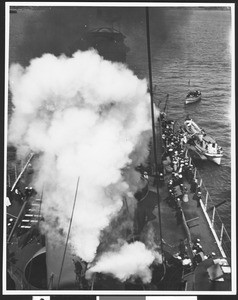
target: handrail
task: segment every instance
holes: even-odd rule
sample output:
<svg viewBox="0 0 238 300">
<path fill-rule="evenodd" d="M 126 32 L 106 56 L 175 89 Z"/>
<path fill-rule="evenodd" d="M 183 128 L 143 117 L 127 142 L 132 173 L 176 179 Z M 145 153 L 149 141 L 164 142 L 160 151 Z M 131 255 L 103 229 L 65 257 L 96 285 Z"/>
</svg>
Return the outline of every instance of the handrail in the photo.
<svg viewBox="0 0 238 300">
<path fill-rule="evenodd" d="M 202 199 L 203 209 L 205 216 L 207 216 L 211 222 L 212 228 L 217 237 L 218 245 L 220 245 L 224 251 L 226 255 L 224 255 L 228 258 L 232 257 L 231 256 L 231 239 L 226 228 L 225 227 L 224 223 L 218 212 L 218 211 L 215 206 L 217 205 L 212 199 L 202 179 L 202 177 L 199 172 L 197 167 L 196 167 L 194 162 L 191 157 L 192 156 L 189 156 L 192 163 L 193 163 L 195 175 L 196 178 L 199 179 L 199 184 L 202 189 L 201 188 L 202 195 Z M 208 207 L 209 203 L 213 208 L 212 209 L 212 215 L 209 215 Z M 179 126 L 179 122 L 177 122 L 178 124 Z M 204 194 L 205 191 L 205 195 Z M 205 200 L 204 199 L 205 196 Z"/>
<path fill-rule="evenodd" d="M 209 224 L 218 246 L 223 256 L 229 258 L 230 260 L 231 254 L 231 239 L 225 226 L 215 206 L 216 205 L 213 201 L 205 185 L 202 180 L 202 178 L 197 168 L 193 162 L 196 178 L 200 181 L 199 185 L 202 193 L 201 206 Z M 212 206 L 212 210 L 210 210 L 211 205 Z M 210 203 L 210 207 L 208 207 L 209 205 Z"/>
</svg>

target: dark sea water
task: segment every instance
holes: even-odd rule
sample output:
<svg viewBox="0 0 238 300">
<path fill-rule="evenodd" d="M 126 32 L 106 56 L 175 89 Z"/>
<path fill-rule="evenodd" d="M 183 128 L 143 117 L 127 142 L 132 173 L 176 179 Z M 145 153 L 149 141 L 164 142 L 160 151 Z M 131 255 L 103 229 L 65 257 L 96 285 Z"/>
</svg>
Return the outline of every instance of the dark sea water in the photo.
<svg viewBox="0 0 238 300">
<path fill-rule="evenodd" d="M 216 204 L 226 199 L 226 203 L 219 207 L 219 212 L 229 233 L 231 229 L 231 120 L 230 114 L 231 100 L 231 51 L 230 44 L 231 14 L 229 10 L 205 10 L 165 9 L 151 8 L 151 42 L 153 77 L 153 83 L 157 85 L 156 101 L 161 102 L 162 109 L 166 94 L 169 93 L 168 112 L 170 117 L 181 123 L 188 113 L 205 131 L 213 136 L 225 152 L 220 166 L 210 162 L 195 162 L 212 199 Z M 58 54 L 66 52 L 71 44 L 79 39 L 80 32 L 88 26 L 113 25 L 121 30 L 126 37 L 125 42 L 130 48 L 127 58 L 127 65 L 141 78 L 148 77 L 148 69 L 145 28 L 145 14 L 142 8 L 132 9 L 113 9 L 108 14 L 105 8 L 100 14 L 93 9 L 78 10 L 62 10 L 55 13 L 54 9 L 38 10 L 23 9 L 16 14 L 10 14 L 10 38 L 9 57 L 10 63 L 17 62 L 24 65 L 28 64 L 30 59 L 47 52 Z M 191 87 L 202 91 L 202 100 L 198 103 L 185 106 L 183 102 L 189 88 L 188 83 L 189 79 Z"/>
<path fill-rule="evenodd" d="M 170 24 L 170 29 L 164 41 L 158 44 L 155 32 L 151 36 L 152 45 L 151 50 L 153 59 L 152 63 L 153 73 L 153 83 L 157 85 L 157 93 L 155 93 L 155 99 L 161 102 L 160 107 L 164 109 L 165 98 L 167 93 L 169 94 L 168 107 L 168 112 L 169 116 L 180 123 L 184 120 L 188 113 L 195 120 L 199 126 L 216 139 L 217 143 L 224 149 L 224 155 L 220 166 L 208 161 L 196 161 L 195 163 L 213 202 L 217 204 L 225 200 L 228 202 L 218 207 L 218 211 L 229 233 L 231 229 L 231 124 L 231 54 L 230 42 L 231 16 L 229 11 L 216 11 L 204 10 L 184 11 L 184 17 L 186 20 L 181 21 L 182 13 L 175 10 L 169 10 L 166 15 L 166 19 Z M 202 101 L 185 106 L 183 102 L 186 94 L 189 89 L 188 83 L 189 79 L 191 89 L 196 89 L 202 91 Z M 143 73 L 148 66 L 140 61 L 140 68 L 137 73 Z M 131 58 L 135 66 L 136 64 L 136 54 L 134 52 Z"/>
</svg>

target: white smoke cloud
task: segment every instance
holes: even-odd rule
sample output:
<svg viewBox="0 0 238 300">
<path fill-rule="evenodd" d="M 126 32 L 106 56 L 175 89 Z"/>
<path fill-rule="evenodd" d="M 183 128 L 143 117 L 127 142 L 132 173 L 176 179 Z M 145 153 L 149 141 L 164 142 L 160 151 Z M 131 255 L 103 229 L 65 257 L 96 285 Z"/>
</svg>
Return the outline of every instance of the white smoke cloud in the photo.
<svg viewBox="0 0 238 300">
<path fill-rule="evenodd" d="M 146 80 L 139 80 L 125 65 L 104 60 L 93 50 L 83 52 L 77 51 L 70 59 L 64 56 L 56 57 L 50 54 L 45 54 L 41 57 L 33 59 L 28 67 L 24 68 L 17 64 L 12 65 L 10 69 L 10 86 L 14 108 L 9 129 L 9 142 L 18 148 L 18 154 L 23 156 L 30 150 L 42 154 L 35 164 L 35 171 L 34 185 L 39 193 L 44 188 L 42 211 L 45 221 L 42 228 L 52 243 L 61 237 L 58 233 L 60 228 L 66 235 L 69 224 L 69 219 L 71 215 L 77 179 L 80 178 L 73 223 L 70 234 L 70 242 L 76 254 L 86 261 L 93 261 L 100 241 L 100 233 L 121 210 L 123 203 L 122 199 L 126 196 L 133 200 L 133 193 L 139 184 L 139 176 L 134 170 L 135 166 L 144 161 L 148 155 L 147 145 L 151 135 L 150 106 Z M 122 170 L 127 168 L 131 176 L 123 176 Z"/>
<path fill-rule="evenodd" d="M 143 283 L 149 283 L 152 277 L 152 273 L 150 267 L 153 262 L 158 260 L 158 254 L 151 250 L 147 249 L 143 243 L 137 241 L 131 244 L 126 243 L 117 251 L 113 251 L 105 253 L 101 256 L 98 262 L 86 272 L 86 277 L 90 278 L 94 272 L 110 274 L 122 281 L 125 281 L 132 278 L 140 277 Z"/>
</svg>

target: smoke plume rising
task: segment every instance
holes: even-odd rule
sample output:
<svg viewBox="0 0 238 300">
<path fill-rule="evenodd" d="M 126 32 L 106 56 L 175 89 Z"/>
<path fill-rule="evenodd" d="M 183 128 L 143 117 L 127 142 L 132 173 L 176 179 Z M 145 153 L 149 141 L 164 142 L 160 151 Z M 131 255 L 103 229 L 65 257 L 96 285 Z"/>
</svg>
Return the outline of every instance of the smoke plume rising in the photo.
<svg viewBox="0 0 238 300">
<path fill-rule="evenodd" d="M 131 208 L 135 200 L 133 194 L 140 184 L 140 177 L 134 168 L 145 161 L 148 155 L 148 143 L 151 136 L 150 106 L 146 80 L 140 80 L 124 65 L 103 60 L 93 49 L 85 52 L 77 51 L 69 58 L 64 55 L 57 57 L 51 54 L 45 54 L 39 58 L 32 59 L 29 66 L 24 68 L 18 64 L 12 65 L 10 69 L 10 86 L 14 108 L 9 130 L 9 143 L 17 147 L 19 156 L 24 156 L 30 150 L 40 154 L 39 159 L 34 161 L 35 175 L 33 185 L 39 193 L 44 189 L 42 212 L 44 219 L 42 229 L 52 244 L 65 240 L 72 211 L 77 179 L 79 178 L 79 186 L 72 227 L 70 233 L 70 244 L 74 252 L 84 260 L 90 262 L 94 260 L 100 241 L 101 233 L 120 212 L 123 206 L 123 199 L 127 198 L 127 202 Z M 147 253 L 146 265 L 148 266 L 154 259 L 153 255 L 145 249 L 145 245 L 124 245 L 121 250 L 122 255 L 126 253 L 126 248 L 132 249 L 137 246 L 141 252 Z M 146 275 L 142 278 L 146 281 L 149 276 L 146 266 L 133 268 L 136 273 L 141 273 L 144 267 Z"/>
<path fill-rule="evenodd" d="M 90 268 L 87 272 L 87 277 L 89 277 L 95 272 L 103 273 L 107 273 L 111 274 L 120 280 L 125 281 L 132 278 L 140 277 L 143 283 L 150 283 L 152 275 L 151 271 L 149 267 L 155 260 L 158 264 L 158 254 L 157 254 L 151 250 L 146 249 L 145 245 L 142 243 L 137 241 L 132 244 L 126 244 L 122 245 L 119 251 L 113 251 L 105 253 L 102 255 L 96 265 Z"/>
</svg>

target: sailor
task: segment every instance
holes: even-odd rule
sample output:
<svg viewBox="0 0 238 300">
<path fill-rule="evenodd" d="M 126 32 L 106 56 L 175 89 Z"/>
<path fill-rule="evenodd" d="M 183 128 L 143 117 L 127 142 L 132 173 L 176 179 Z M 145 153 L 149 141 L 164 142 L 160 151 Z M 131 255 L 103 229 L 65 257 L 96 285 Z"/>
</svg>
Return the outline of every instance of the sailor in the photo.
<svg viewBox="0 0 238 300">
<path fill-rule="evenodd" d="M 32 187 L 25 187 L 25 195 L 26 197 L 30 197 L 35 194 L 36 194 L 35 188 L 34 190 Z"/>
<path fill-rule="evenodd" d="M 161 188 L 164 184 L 164 176 L 163 172 L 159 172 L 158 177 L 159 181 L 159 185 Z"/>
<path fill-rule="evenodd" d="M 168 188 L 171 188 L 173 185 L 173 180 L 171 178 L 168 182 Z"/>
<path fill-rule="evenodd" d="M 173 168 L 175 172 L 176 170 L 177 172 L 178 164 L 177 160 L 173 160 Z"/>
<path fill-rule="evenodd" d="M 197 201 L 197 207 L 198 207 L 202 206 L 200 205 L 201 195 L 201 191 L 198 191 L 194 194 L 193 199 L 193 200 Z"/>
<path fill-rule="evenodd" d="M 16 198 L 15 198 L 18 202 L 22 202 L 24 198 L 24 197 L 20 189 L 16 187 L 14 190 L 14 191 Z"/>
<path fill-rule="evenodd" d="M 200 239 L 198 237 L 195 241 L 195 243 L 200 243 Z"/>
<path fill-rule="evenodd" d="M 215 258 L 216 254 L 217 253 L 213 252 L 212 253 L 207 255 L 208 260 L 210 258 Z"/>
<path fill-rule="evenodd" d="M 29 187 L 25 187 L 25 196 L 28 197 L 30 196 L 30 191 Z"/>
<path fill-rule="evenodd" d="M 183 201 L 184 202 L 188 202 L 189 201 L 187 187 L 184 187 Z"/>
<path fill-rule="evenodd" d="M 197 252 L 198 253 L 203 252 L 203 250 L 201 244 L 197 242 L 196 244 L 195 242 L 194 248 Z"/>
<path fill-rule="evenodd" d="M 168 154 L 170 158 L 171 162 L 173 158 L 173 149 L 170 147 L 168 150 Z"/>
<path fill-rule="evenodd" d="M 200 201 L 201 199 L 201 194 L 200 190 L 197 194 L 197 207 L 200 207 L 201 205 Z"/>
<path fill-rule="evenodd" d="M 200 254 L 198 253 L 196 253 L 193 259 L 193 265 L 196 266 L 201 262 L 202 262 L 202 258 Z"/>
<path fill-rule="evenodd" d="M 178 209 L 181 209 L 181 201 L 179 197 L 176 199 L 176 201 Z"/>
<path fill-rule="evenodd" d="M 183 178 L 182 174 L 179 174 L 178 176 L 179 180 L 178 178 L 178 183 L 179 185 L 183 184 Z"/>
<path fill-rule="evenodd" d="M 174 209 L 176 205 L 175 200 L 175 196 L 173 192 L 170 192 L 170 196 L 168 198 L 168 202 L 169 206 L 173 207 Z"/>
<path fill-rule="evenodd" d="M 191 193 L 195 193 L 197 189 L 197 179 L 193 179 L 191 183 L 191 190 L 190 188 Z"/>
</svg>

